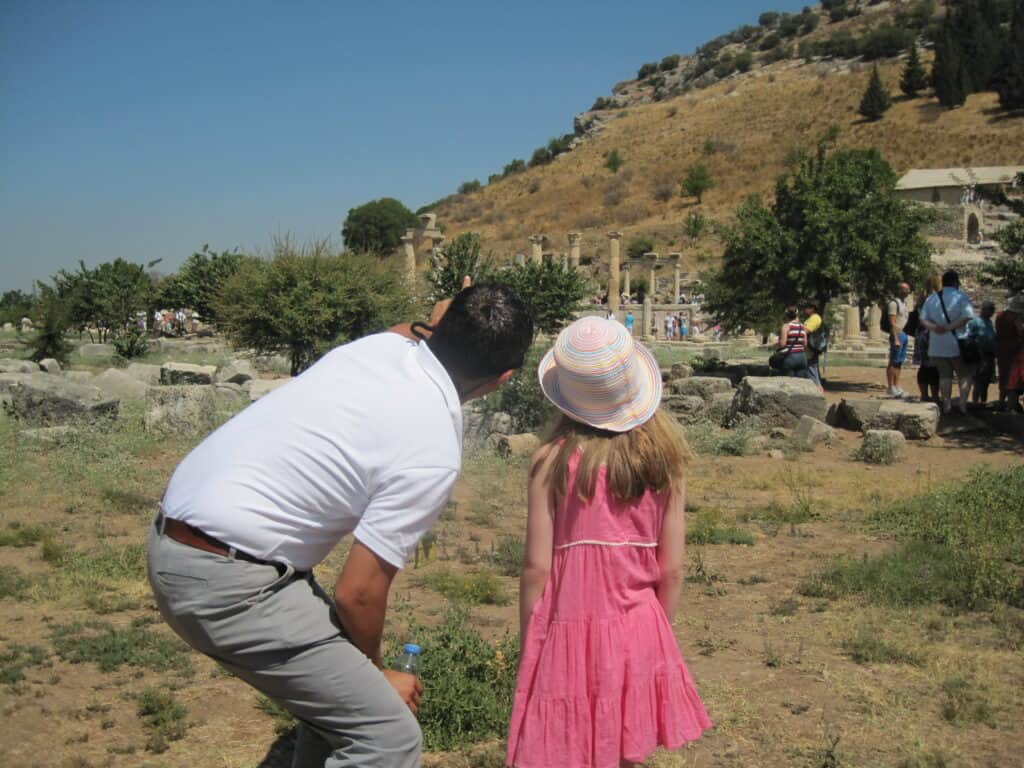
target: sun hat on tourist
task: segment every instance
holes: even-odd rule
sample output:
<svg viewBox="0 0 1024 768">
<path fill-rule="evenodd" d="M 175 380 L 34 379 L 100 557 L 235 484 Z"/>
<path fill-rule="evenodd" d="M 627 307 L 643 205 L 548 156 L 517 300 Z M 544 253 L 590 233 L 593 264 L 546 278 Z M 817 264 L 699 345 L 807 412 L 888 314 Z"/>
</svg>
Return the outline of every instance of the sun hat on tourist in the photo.
<svg viewBox="0 0 1024 768">
<path fill-rule="evenodd" d="M 586 317 L 572 323 L 560 333 L 553 347 L 543 358 L 538 369 L 540 385 L 546 397 L 561 411 L 572 419 L 596 428 L 616 432 L 624 432 L 643 424 L 653 416 L 660 404 L 662 389 L 660 369 L 651 352 L 635 341 L 629 331 L 621 323 L 597 317 Z"/>
</svg>

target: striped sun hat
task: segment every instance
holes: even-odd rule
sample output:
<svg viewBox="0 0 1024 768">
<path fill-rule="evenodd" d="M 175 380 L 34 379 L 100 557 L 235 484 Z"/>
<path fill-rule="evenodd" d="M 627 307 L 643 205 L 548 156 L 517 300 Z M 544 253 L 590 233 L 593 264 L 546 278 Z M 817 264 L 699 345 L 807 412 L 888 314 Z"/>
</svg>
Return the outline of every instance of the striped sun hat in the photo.
<svg viewBox="0 0 1024 768">
<path fill-rule="evenodd" d="M 553 347 L 543 358 L 538 369 L 540 384 L 545 395 L 558 409 L 573 419 L 596 428 L 616 432 L 625 432 L 648 421 L 660 406 L 662 383 L 659 367 L 650 351 L 635 342 L 629 331 L 617 321 L 593 317 L 586 317 L 572 323 L 560 333 Z"/>
</svg>

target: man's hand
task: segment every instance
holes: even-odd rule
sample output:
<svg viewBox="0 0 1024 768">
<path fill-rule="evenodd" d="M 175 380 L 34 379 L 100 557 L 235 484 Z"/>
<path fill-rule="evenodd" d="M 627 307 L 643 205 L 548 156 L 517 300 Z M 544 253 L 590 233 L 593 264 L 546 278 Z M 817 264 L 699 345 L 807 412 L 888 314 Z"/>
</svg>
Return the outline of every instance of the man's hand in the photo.
<svg viewBox="0 0 1024 768">
<path fill-rule="evenodd" d="M 900 338 L 898 334 L 894 334 L 892 337 L 892 343 L 895 348 L 901 348 L 901 342 Z"/>
<path fill-rule="evenodd" d="M 422 684 L 416 676 L 407 673 L 394 670 L 383 670 L 383 674 L 387 680 L 414 714 L 417 713 L 423 688 Z"/>
</svg>

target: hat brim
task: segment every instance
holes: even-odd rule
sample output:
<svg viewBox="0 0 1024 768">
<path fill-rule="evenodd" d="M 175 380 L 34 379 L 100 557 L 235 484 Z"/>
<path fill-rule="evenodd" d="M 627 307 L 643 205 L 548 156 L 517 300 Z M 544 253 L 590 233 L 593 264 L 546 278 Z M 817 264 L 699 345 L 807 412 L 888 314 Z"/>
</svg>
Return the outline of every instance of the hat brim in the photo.
<svg viewBox="0 0 1024 768">
<path fill-rule="evenodd" d="M 617 432 L 625 432 L 647 422 L 657 411 L 660 405 L 663 388 L 660 368 L 652 353 L 640 343 L 634 343 L 633 352 L 638 362 L 636 369 L 643 378 L 638 382 L 639 394 L 637 399 L 617 409 L 605 419 L 593 419 L 573 408 L 563 395 L 559 386 L 559 369 L 554 357 L 554 347 L 545 354 L 538 367 L 538 378 L 542 391 L 549 401 L 560 411 L 574 420 L 602 430 Z"/>
</svg>

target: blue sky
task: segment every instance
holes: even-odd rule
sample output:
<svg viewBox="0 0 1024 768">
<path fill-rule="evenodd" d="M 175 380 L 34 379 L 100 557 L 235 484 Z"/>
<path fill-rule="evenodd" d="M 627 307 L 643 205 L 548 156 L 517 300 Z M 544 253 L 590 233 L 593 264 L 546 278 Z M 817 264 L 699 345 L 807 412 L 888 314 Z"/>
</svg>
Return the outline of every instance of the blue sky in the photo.
<svg viewBox="0 0 1024 768">
<path fill-rule="evenodd" d="M 413 209 L 454 191 L 461 181 L 485 178 L 515 157 L 525 158 L 552 137 L 572 130 L 572 118 L 646 61 L 684 52 L 769 10 L 797 11 L 806 3 L 757 0 L 610 2 L 313 2 L 151 2 L 147 0 L 1 0 L 0 23 L 0 290 L 22 289 L 82 260 L 90 266 L 119 256 L 135 262 L 163 259 L 158 269 L 169 273 L 205 242 L 216 248 L 265 249 L 273 235 L 289 233 L 298 240 L 330 236 L 340 241 L 340 226 L 349 208 L 382 196 L 397 197 Z"/>
</svg>

